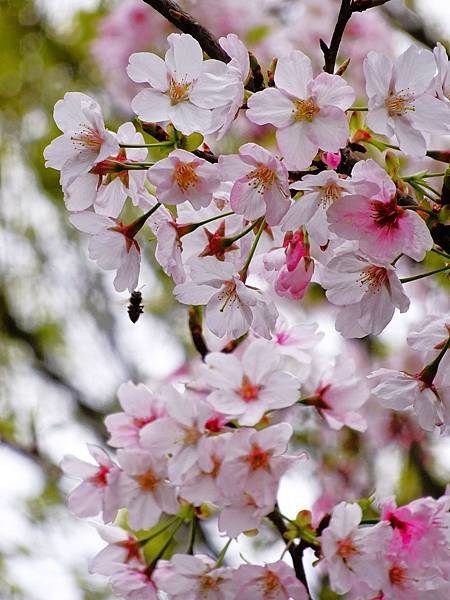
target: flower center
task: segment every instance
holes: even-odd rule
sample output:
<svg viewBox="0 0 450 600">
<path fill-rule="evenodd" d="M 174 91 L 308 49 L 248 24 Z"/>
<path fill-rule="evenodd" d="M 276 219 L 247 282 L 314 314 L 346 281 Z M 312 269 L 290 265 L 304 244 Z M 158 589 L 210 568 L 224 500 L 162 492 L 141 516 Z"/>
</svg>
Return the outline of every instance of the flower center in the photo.
<svg viewBox="0 0 450 600">
<path fill-rule="evenodd" d="M 95 129 L 88 127 L 83 127 L 83 125 L 80 125 L 81 130 L 70 138 L 74 145 L 82 150 L 89 150 L 98 152 L 104 140 L 99 131 Z"/>
<path fill-rule="evenodd" d="M 140 429 L 144 427 L 146 425 L 152 422 L 156 419 L 156 415 L 150 415 L 150 416 L 142 418 L 137 418 L 133 419 L 133 424 L 136 428 Z"/>
<path fill-rule="evenodd" d="M 253 471 L 260 469 L 268 470 L 269 464 L 270 454 L 262 449 L 257 445 L 253 445 L 252 449 L 245 459 L 248 464 Z"/>
<path fill-rule="evenodd" d="M 317 105 L 312 97 L 305 100 L 295 100 L 294 103 L 295 107 L 294 114 L 294 121 L 303 121 L 312 122 L 314 118 L 320 111 L 320 109 Z"/>
<path fill-rule="evenodd" d="M 187 445 L 192 445 L 196 444 L 198 440 L 202 437 L 202 434 L 194 427 L 187 427 L 185 428 L 184 429 L 184 433 L 183 442 Z"/>
<path fill-rule="evenodd" d="M 333 182 L 325 185 L 320 188 L 321 197 L 320 197 L 322 206 L 325 209 L 335 201 L 341 198 L 343 189 L 340 186 Z"/>
<path fill-rule="evenodd" d="M 216 577 L 213 577 L 209 575 L 203 575 L 200 579 L 200 588 L 202 592 L 207 592 L 212 590 L 216 590 L 219 588 L 220 578 Z"/>
<path fill-rule="evenodd" d="M 103 467 L 100 467 L 96 474 L 91 478 L 92 483 L 97 486 L 99 487 L 103 487 L 107 485 L 107 476 L 110 470 L 110 468 L 105 466 L 101 466 Z"/>
<path fill-rule="evenodd" d="M 172 105 L 175 105 L 182 101 L 183 101 L 187 98 L 191 83 L 180 83 L 171 78 L 170 82 L 169 95 Z"/>
<path fill-rule="evenodd" d="M 337 555 L 343 559 L 347 559 L 358 553 L 358 551 L 354 545 L 353 540 L 349 537 L 341 540 L 337 543 Z"/>
<path fill-rule="evenodd" d="M 400 586 L 404 584 L 408 578 L 407 579 L 406 571 L 403 567 L 396 565 L 391 568 L 389 572 L 389 578 L 392 585 L 396 585 Z"/>
<path fill-rule="evenodd" d="M 134 559 L 140 560 L 141 554 L 139 543 L 134 538 L 130 537 L 126 540 L 117 543 L 118 546 L 123 548 L 127 551 L 127 555 L 124 562 L 128 562 Z"/>
<path fill-rule="evenodd" d="M 221 301 L 223 300 L 224 302 L 220 309 L 220 312 L 223 313 L 225 309 L 226 309 L 228 305 L 232 305 L 236 302 L 240 303 L 239 297 L 236 292 L 236 283 L 233 281 L 229 281 L 225 283 L 225 287 L 218 296 L 218 300 Z"/>
<path fill-rule="evenodd" d="M 378 292 L 381 286 L 385 284 L 388 278 L 387 271 L 384 267 L 371 266 L 360 274 L 361 275 L 359 279 L 361 286 L 367 286 L 369 292 L 374 293 Z"/>
<path fill-rule="evenodd" d="M 159 482 L 159 478 L 155 474 L 151 468 L 144 473 L 134 477 L 143 492 L 153 492 L 157 489 Z"/>
<path fill-rule="evenodd" d="M 177 184 L 182 191 L 185 192 L 191 187 L 195 187 L 197 185 L 199 178 L 195 171 L 195 167 L 193 163 L 185 163 L 179 162 L 175 168 L 175 172 L 174 177 Z"/>
<path fill-rule="evenodd" d="M 276 591 L 280 589 L 280 581 L 278 576 L 272 571 L 268 570 L 265 575 L 263 581 L 263 586 L 262 590 L 264 595 L 269 594 Z"/>
<path fill-rule="evenodd" d="M 249 181 L 249 185 L 256 190 L 260 194 L 264 194 L 264 192 L 274 184 L 277 178 L 275 172 L 267 166 L 259 163 L 257 168 L 249 172 L 246 176 Z"/>
<path fill-rule="evenodd" d="M 385 106 L 390 117 L 396 117 L 404 115 L 408 111 L 415 111 L 414 101 L 416 96 L 407 89 L 396 93 L 390 93 L 388 97 L 385 100 Z"/>
<path fill-rule="evenodd" d="M 406 211 L 397 205 L 395 198 L 389 202 L 385 202 L 378 200 L 371 201 L 371 216 L 376 226 L 382 228 L 386 227 L 389 230 L 394 229 L 398 229 L 400 219 Z"/>
<path fill-rule="evenodd" d="M 260 390 L 260 386 L 252 384 L 250 380 L 247 375 L 244 375 L 242 379 L 240 391 L 240 395 L 242 399 L 246 402 L 250 402 L 254 400 L 258 399 L 259 392 Z"/>
</svg>

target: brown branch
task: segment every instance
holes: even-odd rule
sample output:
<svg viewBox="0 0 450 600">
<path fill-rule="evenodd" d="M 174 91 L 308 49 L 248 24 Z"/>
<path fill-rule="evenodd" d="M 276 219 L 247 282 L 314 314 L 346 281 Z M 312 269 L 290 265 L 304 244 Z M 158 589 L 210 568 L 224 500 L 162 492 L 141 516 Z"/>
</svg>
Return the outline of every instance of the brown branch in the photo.
<svg viewBox="0 0 450 600">
<path fill-rule="evenodd" d="M 152 7 L 182 32 L 189 34 L 197 40 L 205 53 L 211 58 L 227 63 L 231 60 L 228 54 L 223 50 L 218 41 L 209 31 L 198 22 L 177 3 L 173 0 L 144 0 L 144 2 Z"/>
<path fill-rule="evenodd" d="M 341 0 L 341 5 L 333 35 L 329 46 L 321 39 L 320 44 L 325 60 L 324 71 L 333 75 L 339 49 L 345 29 L 351 17 L 354 12 L 363 12 L 369 9 L 389 2 L 389 0 Z"/>
<path fill-rule="evenodd" d="M 303 562 L 303 552 L 305 547 L 300 541 L 300 544 L 295 544 L 293 543 L 289 545 L 288 550 L 291 556 L 295 573 L 298 580 L 302 582 L 306 589 L 309 598 L 311 598 Z M 274 511 L 266 516 L 272 523 L 281 535 L 282 539 L 286 542 L 284 535 L 288 530 L 283 520 L 276 507 Z"/>
</svg>

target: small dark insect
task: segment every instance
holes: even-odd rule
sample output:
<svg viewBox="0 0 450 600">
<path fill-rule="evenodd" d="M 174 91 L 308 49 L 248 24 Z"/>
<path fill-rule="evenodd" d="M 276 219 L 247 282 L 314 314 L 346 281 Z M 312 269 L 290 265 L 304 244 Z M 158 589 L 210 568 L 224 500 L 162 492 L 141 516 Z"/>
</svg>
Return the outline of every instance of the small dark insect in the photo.
<svg viewBox="0 0 450 600">
<path fill-rule="evenodd" d="M 140 316 L 144 311 L 144 306 L 142 303 L 142 294 L 140 290 L 136 291 L 136 290 L 131 293 L 129 300 L 128 308 L 127 309 L 130 320 L 134 323 L 136 323 L 140 317 Z"/>
</svg>

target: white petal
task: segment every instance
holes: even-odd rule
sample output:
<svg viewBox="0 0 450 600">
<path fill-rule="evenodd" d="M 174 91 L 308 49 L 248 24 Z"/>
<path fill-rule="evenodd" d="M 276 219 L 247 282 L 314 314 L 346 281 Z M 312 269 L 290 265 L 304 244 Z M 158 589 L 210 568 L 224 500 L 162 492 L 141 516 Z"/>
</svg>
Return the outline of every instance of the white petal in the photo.
<svg viewBox="0 0 450 600">
<path fill-rule="evenodd" d="M 152 53 L 142 52 L 130 54 L 129 63 L 127 67 L 127 74 L 132 80 L 138 83 L 148 83 L 153 87 L 162 92 L 167 91 L 169 86 L 167 68 L 165 62 L 158 56 Z"/>
</svg>

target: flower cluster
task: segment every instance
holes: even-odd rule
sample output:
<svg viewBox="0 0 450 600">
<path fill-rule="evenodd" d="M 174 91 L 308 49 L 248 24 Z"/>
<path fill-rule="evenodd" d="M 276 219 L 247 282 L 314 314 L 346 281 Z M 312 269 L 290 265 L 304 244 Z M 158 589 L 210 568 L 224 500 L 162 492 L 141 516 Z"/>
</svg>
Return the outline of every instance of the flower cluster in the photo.
<svg viewBox="0 0 450 600">
<path fill-rule="evenodd" d="M 114 592 L 132 600 L 156 600 L 160 591 L 170 598 L 221 600 L 240 599 L 305 600 L 311 597 L 301 563 L 301 550 L 307 545 L 315 552 L 334 592 L 361 600 L 408 600 L 449 597 L 449 499 L 422 498 L 398 509 L 393 501 L 381 503 L 375 524 L 366 522 L 360 503 L 332 502 L 314 524 L 310 512 L 289 520 L 280 511 L 277 501 L 280 481 L 289 469 L 301 470 L 307 454 L 294 450 L 293 413 L 306 410 L 327 430 L 365 432 L 370 391 L 382 406 L 413 415 L 425 431 L 450 429 L 449 315 L 432 317 L 407 339 L 414 350 L 423 351 L 423 368 L 413 373 L 379 368 L 366 379 L 348 358 L 340 358 L 322 369 L 315 369 L 310 353 L 321 339 L 314 324 L 284 324 L 278 312 L 303 298 L 314 282 L 336 312 L 335 329 L 348 339 L 381 334 L 398 310 L 404 314 L 411 304 L 403 284 L 450 268 L 447 264 L 429 273 L 400 277 L 402 267 L 424 261 L 431 250 L 448 260 L 448 248 L 436 245 L 431 232 L 444 225 L 444 204 L 427 179 L 444 175 L 426 171 L 401 177 L 399 155 L 369 153 L 393 148 L 407 157 L 424 158 L 433 133 L 450 133 L 449 65 L 442 45 L 433 52 L 411 46 L 393 62 L 379 52 L 370 51 L 363 63 L 368 107 L 353 106 L 357 93 L 343 77 L 345 69 L 315 75 L 312 60 L 296 48 L 279 54 L 265 80 L 254 57 L 235 33 L 218 39 L 230 62 L 205 57 L 200 43 L 189 34 L 170 33 L 164 58 L 149 52 L 131 53 L 126 72 L 141 88 L 130 103 L 137 118 L 120 126 L 116 134 L 106 128 L 99 103 L 83 93 L 69 92 L 55 106 L 54 120 L 63 133 L 45 149 L 46 165 L 61 172 L 61 185 L 72 225 L 90 236 L 89 255 L 102 269 L 116 271 L 114 289 L 133 292 L 139 283 L 141 252 L 140 232 L 150 229 L 156 241 L 155 259 L 174 284 L 174 298 L 190 307 L 190 330 L 204 363 L 193 365 L 186 380 L 152 391 L 143 385 L 123 384 L 118 394 L 122 411 L 105 418 L 115 458 L 96 445 L 89 448 L 96 465 L 68 456 L 63 461 L 64 472 L 83 481 L 69 496 L 69 506 L 79 517 L 103 516 L 98 531 L 108 545 L 92 560 L 91 571 L 108 576 Z M 232 540 L 259 529 L 269 521 L 288 542 L 293 568 L 281 560 L 266 565 L 225 566 L 225 555 Z M 240 116 L 260 136 L 227 153 L 212 153 Z M 195 532 L 214 514 L 219 535 L 229 539 L 220 554 L 195 549 Z M 180 551 L 179 529 L 191 527 L 186 551 Z M 437 549 L 432 561 L 427 548 Z"/>
</svg>

